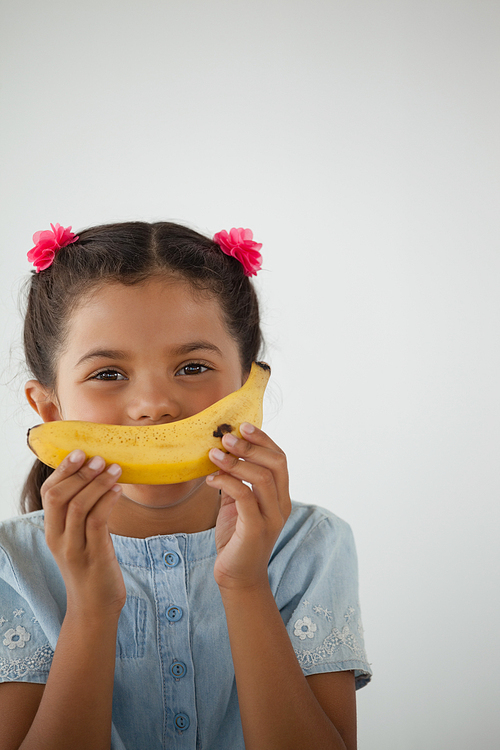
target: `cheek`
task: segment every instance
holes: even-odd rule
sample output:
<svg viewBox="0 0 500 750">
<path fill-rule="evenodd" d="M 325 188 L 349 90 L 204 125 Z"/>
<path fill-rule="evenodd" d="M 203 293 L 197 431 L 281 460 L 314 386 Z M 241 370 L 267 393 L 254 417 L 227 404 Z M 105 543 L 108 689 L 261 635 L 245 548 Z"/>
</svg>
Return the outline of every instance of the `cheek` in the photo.
<svg viewBox="0 0 500 750">
<path fill-rule="evenodd" d="M 119 422 L 120 411 L 115 400 L 106 398 L 105 394 L 62 392 L 60 398 L 62 417 L 65 420 L 73 420 L 112 424 Z"/>
<path fill-rule="evenodd" d="M 200 386 L 200 390 L 191 389 L 189 393 L 181 396 L 183 400 L 183 418 L 192 416 L 208 408 L 218 401 L 224 398 L 241 387 L 242 383 L 238 379 L 228 378 L 223 381 L 218 383 L 209 389 Z"/>
<path fill-rule="evenodd" d="M 246 379 L 245 377 L 241 378 L 236 376 L 230 378 L 224 383 L 219 386 L 216 391 L 211 394 L 211 402 L 206 404 L 208 406 L 222 399 L 232 393 L 240 389 Z"/>
</svg>

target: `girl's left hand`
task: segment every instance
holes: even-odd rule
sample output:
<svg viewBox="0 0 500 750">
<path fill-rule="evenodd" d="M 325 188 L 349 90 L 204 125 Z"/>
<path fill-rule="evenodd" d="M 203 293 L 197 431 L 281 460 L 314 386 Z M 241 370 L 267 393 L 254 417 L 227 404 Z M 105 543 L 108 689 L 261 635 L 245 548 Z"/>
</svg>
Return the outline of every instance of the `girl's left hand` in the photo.
<svg viewBox="0 0 500 750">
<path fill-rule="evenodd" d="M 267 566 L 275 543 L 291 511 L 286 457 L 282 450 L 262 431 L 255 426 L 244 423 L 241 427 L 242 440 L 230 434 L 224 435 L 222 442 L 227 454 L 217 450 L 210 451 L 209 457 L 220 469 L 219 473 L 207 477 L 207 484 L 221 490 L 221 504 L 215 531 L 215 538 L 218 555 L 214 567 L 215 580 L 221 589 L 254 589 L 268 584 Z"/>
</svg>

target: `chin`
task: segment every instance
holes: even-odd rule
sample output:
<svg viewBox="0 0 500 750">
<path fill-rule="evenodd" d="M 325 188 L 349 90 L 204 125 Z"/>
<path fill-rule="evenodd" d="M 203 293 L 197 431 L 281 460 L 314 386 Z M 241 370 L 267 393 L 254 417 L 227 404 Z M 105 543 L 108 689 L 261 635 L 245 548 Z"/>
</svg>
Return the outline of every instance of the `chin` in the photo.
<svg viewBox="0 0 500 750">
<path fill-rule="evenodd" d="M 197 487 L 204 483 L 204 478 L 181 483 L 163 485 L 129 484 L 121 484 L 125 496 L 135 502 L 153 507 L 157 505 L 163 507 L 170 506 L 174 506 L 186 499 L 186 494 L 191 492 L 192 489 Z"/>
</svg>

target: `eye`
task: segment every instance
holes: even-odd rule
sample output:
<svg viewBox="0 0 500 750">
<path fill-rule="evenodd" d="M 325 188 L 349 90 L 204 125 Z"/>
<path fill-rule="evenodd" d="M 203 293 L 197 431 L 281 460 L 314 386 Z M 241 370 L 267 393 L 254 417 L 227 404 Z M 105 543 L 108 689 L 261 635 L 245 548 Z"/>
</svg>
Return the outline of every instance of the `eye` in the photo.
<svg viewBox="0 0 500 750">
<path fill-rule="evenodd" d="M 210 368 L 200 363 L 190 363 L 185 365 L 177 371 L 177 375 L 188 375 L 188 376 L 201 374 L 209 370 Z"/>
<path fill-rule="evenodd" d="M 89 379 L 93 380 L 104 381 L 111 381 L 126 380 L 125 376 L 121 373 L 115 370 L 111 369 L 106 369 L 98 372 L 92 375 Z"/>
</svg>

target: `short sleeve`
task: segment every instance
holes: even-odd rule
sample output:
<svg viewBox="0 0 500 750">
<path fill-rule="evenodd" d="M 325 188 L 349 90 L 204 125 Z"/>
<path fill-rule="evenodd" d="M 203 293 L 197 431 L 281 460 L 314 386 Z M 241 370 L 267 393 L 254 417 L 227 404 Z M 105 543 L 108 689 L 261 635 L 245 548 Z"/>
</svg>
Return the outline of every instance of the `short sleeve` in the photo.
<svg viewBox="0 0 500 750">
<path fill-rule="evenodd" d="M 357 559 L 353 534 L 348 524 L 326 511 L 317 510 L 309 515 L 299 531 L 289 537 L 287 546 L 293 550 L 283 571 L 275 596 L 300 665 L 305 675 L 324 672 L 351 670 L 355 672 L 356 688 L 362 687 L 370 681 L 372 673 L 365 651 L 358 592 L 358 580 Z"/>
<path fill-rule="evenodd" d="M 4 580 L 0 579 L 0 682 L 18 681 L 23 682 L 46 683 L 53 656 L 53 651 L 39 623 L 25 599 L 18 593 Z"/>
</svg>

